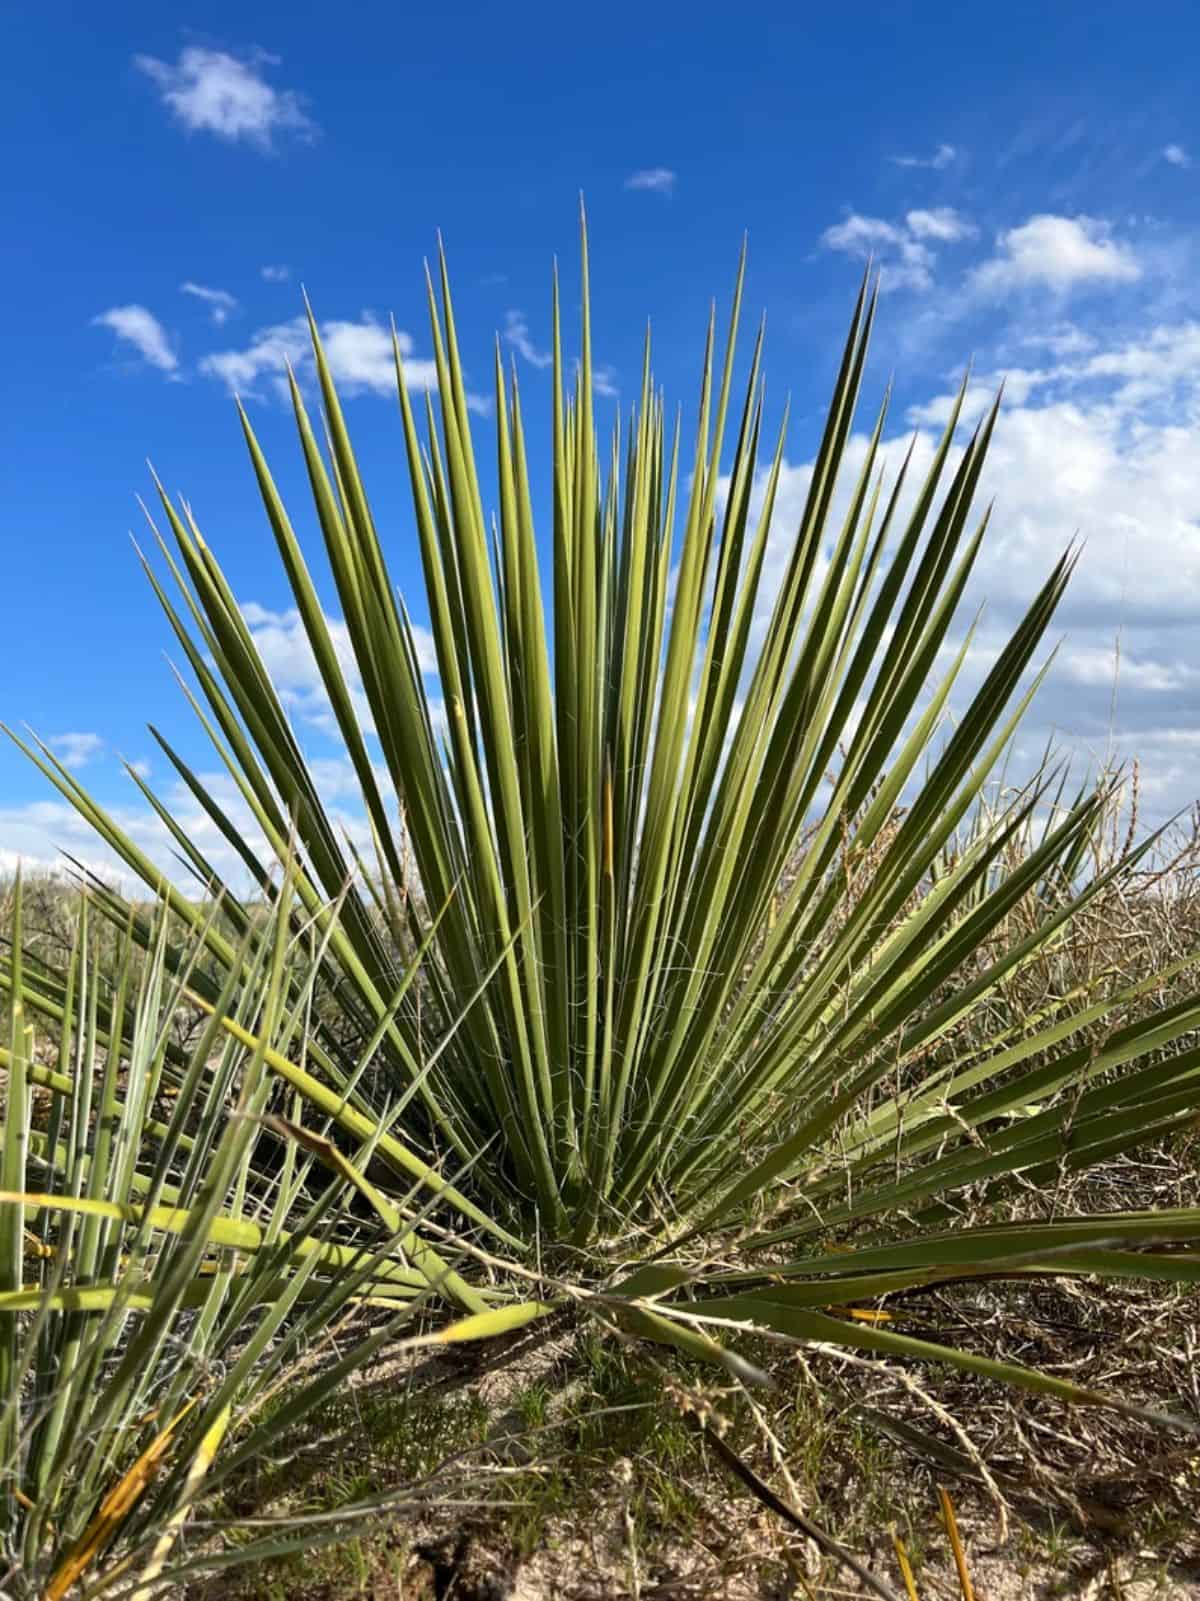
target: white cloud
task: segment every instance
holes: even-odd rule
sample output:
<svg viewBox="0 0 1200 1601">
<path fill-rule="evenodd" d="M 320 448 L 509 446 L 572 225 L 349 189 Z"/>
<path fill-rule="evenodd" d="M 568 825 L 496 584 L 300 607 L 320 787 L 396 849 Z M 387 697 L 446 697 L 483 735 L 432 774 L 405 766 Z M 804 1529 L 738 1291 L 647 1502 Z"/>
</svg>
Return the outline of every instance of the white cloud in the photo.
<svg viewBox="0 0 1200 1601">
<path fill-rule="evenodd" d="M 920 239 L 932 239 L 940 242 L 953 243 L 977 236 L 978 230 L 974 223 L 950 206 L 937 208 L 909 210 L 905 219 L 909 232 Z"/>
<path fill-rule="evenodd" d="M 44 799 L 18 806 L 0 807 L 0 869 L 20 859 L 26 867 L 72 874 L 77 870 L 62 857 L 64 852 L 111 884 L 134 896 L 146 894 L 141 882 L 103 843 L 91 825 L 64 799 Z M 105 807 L 119 828 L 170 878 L 194 893 L 195 879 L 180 862 L 168 831 L 135 792 L 132 803 L 109 804 Z M 245 872 L 237 855 L 185 786 L 177 781 L 162 796 L 177 821 L 197 843 L 217 871 L 239 885 L 244 884 Z M 246 840 L 263 855 L 268 853 L 256 823 L 228 775 L 224 771 L 200 774 L 201 780 L 217 797 Z"/>
<path fill-rule="evenodd" d="M 895 165 L 906 168 L 926 168 L 936 170 L 943 170 L 953 164 L 959 155 L 956 147 L 947 143 L 940 143 L 931 157 L 925 158 L 910 156 L 893 156 L 888 159 Z"/>
<path fill-rule="evenodd" d="M 550 365 L 553 358 L 550 352 L 538 348 L 532 339 L 527 321 L 524 313 L 511 308 L 506 314 L 504 337 L 517 351 L 525 361 L 538 368 L 544 368 Z"/>
<path fill-rule="evenodd" d="M 350 395 L 365 390 L 378 394 L 394 395 L 396 391 L 396 365 L 391 333 L 380 324 L 364 316 L 359 322 L 335 320 L 322 325 L 321 337 L 331 372 Z M 397 342 L 404 364 L 406 381 L 412 388 L 422 390 L 432 388 L 437 378 L 434 362 L 411 359 L 412 339 L 406 334 L 397 336 Z"/>
<path fill-rule="evenodd" d="M 242 603 L 241 611 L 273 685 L 290 713 L 308 723 L 332 732 L 335 723 L 317 664 L 298 610 L 275 611 L 253 601 Z M 354 697 L 361 725 L 370 731 L 369 709 L 362 693 L 349 632 L 341 618 L 325 617 L 338 662 Z"/>
<path fill-rule="evenodd" d="M 944 207 L 931 210 L 911 210 L 901 224 L 852 212 L 841 222 L 826 229 L 819 238 L 821 246 L 862 259 L 873 259 L 879 263 L 881 288 L 886 291 L 904 289 L 924 292 L 932 287 L 937 256 L 929 241 L 954 244 L 973 237 L 977 231 L 973 222 L 952 208 Z"/>
<path fill-rule="evenodd" d="M 180 285 L 181 292 L 198 299 L 208 306 L 212 323 L 222 326 L 238 308 L 238 302 L 232 294 L 224 290 L 207 287 L 191 281 L 186 281 Z"/>
<path fill-rule="evenodd" d="M 1095 338 L 1071 322 L 1063 322 L 1044 329 L 1037 329 L 1022 336 L 1020 343 L 1025 347 L 1045 350 L 1058 359 L 1080 354 L 1094 349 L 1097 342 Z"/>
<path fill-rule="evenodd" d="M 1191 164 L 1191 159 L 1187 151 L 1177 143 L 1172 143 L 1165 146 L 1162 151 L 1163 159 L 1172 165 L 1182 168 L 1188 168 Z"/>
<path fill-rule="evenodd" d="M 883 220 L 852 213 L 843 222 L 827 228 L 820 237 L 820 243 L 826 248 L 862 259 L 873 259 L 881 266 L 881 288 L 888 290 L 908 289 L 922 292 L 932 287 L 934 255 L 927 246 L 901 228 Z"/>
<path fill-rule="evenodd" d="M 289 366 L 296 370 L 313 361 L 307 323 L 302 315 L 285 322 L 258 330 L 244 349 L 211 353 L 200 360 L 199 369 L 205 375 L 218 378 L 225 383 L 231 392 L 252 395 L 260 378 L 271 378 L 282 394 L 286 394 L 286 374 Z"/>
<path fill-rule="evenodd" d="M 1011 374 L 980 493 L 997 495 L 995 523 L 985 549 L 992 591 L 1012 597 L 1024 591 L 1026 576 L 1079 531 L 1088 544 L 1071 592 L 1073 606 L 1092 617 L 1103 611 L 1114 628 L 1123 616 L 1181 621 L 1200 610 L 1200 458 L 1194 450 L 1195 429 L 1200 425 L 1200 322 L 1150 328 L 1133 339 L 1115 340 L 1073 362 Z M 948 394 L 908 413 L 920 427 L 936 426 Z M 972 387 L 990 398 L 995 393 L 995 376 Z M 922 448 L 932 453 L 932 433 Z"/>
<path fill-rule="evenodd" d="M 27 875 L 32 872 L 53 874 L 57 877 L 65 877 L 62 870 L 62 864 L 48 857 L 34 856 L 15 848 L 0 845 L 0 878 L 8 877 L 20 869 Z M 3 826 L 4 813 L 0 813 L 0 827 Z"/>
<path fill-rule="evenodd" d="M 11 872 L 20 864 L 25 871 L 45 871 L 66 877 L 75 871 L 61 853 L 65 851 L 113 885 L 131 890 L 135 887 L 126 867 L 102 845 L 94 829 L 64 800 L 44 799 L 17 806 L 0 806 L 0 873 Z M 122 821 L 132 830 L 141 834 L 140 844 L 153 829 L 161 849 L 160 862 L 164 866 L 170 855 L 167 833 L 147 810 L 128 808 L 121 812 Z"/>
<path fill-rule="evenodd" d="M 1193 429 L 1200 420 L 1197 386 L 1200 378 L 1200 323 L 1160 325 L 1147 330 L 1135 338 L 1112 342 L 1107 349 L 1095 350 L 1081 363 L 1061 367 L 1054 376 L 1066 382 L 1086 384 L 1098 381 L 1121 381 L 1112 394 L 1112 402 L 1118 413 L 1132 425 L 1149 418 L 1150 410 L 1168 407 L 1170 415 L 1161 416 L 1162 421 Z"/>
<path fill-rule="evenodd" d="M 593 363 L 592 370 L 592 395 L 604 398 L 617 398 L 620 392 L 615 368 L 609 365 Z M 580 372 L 580 360 L 576 357 L 573 364 L 573 370 L 577 378 Z"/>
<path fill-rule="evenodd" d="M 286 373 L 290 364 L 300 382 L 311 378 L 315 370 L 307 320 L 301 315 L 288 321 L 258 330 L 246 348 L 208 354 L 199 363 L 201 373 L 223 381 L 230 390 L 248 396 L 256 394 L 259 382 L 266 378 L 280 396 L 287 397 Z M 391 331 L 365 313 L 359 321 L 331 320 L 320 325 L 321 338 L 332 375 L 343 393 L 350 396 L 366 392 L 391 397 L 396 395 L 396 375 Z M 405 378 L 410 390 L 435 390 L 438 382 L 435 361 L 412 356 L 413 338 L 401 330 L 396 335 L 403 362 Z M 468 407 L 486 415 L 491 405 L 484 396 L 468 394 Z"/>
<path fill-rule="evenodd" d="M 634 171 L 625 181 L 626 190 L 655 192 L 670 196 L 673 192 L 678 179 L 676 172 L 668 168 L 661 166 Z"/>
<path fill-rule="evenodd" d="M 335 828 L 352 838 L 367 861 L 372 859 L 372 837 L 361 806 L 361 790 L 339 734 L 299 613 L 293 609 L 277 611 L 249 601 L 241 609 L 257 648 L 292 721 L 310 767 L 326 799 Z M 52 796 L 27 803 L 0 807 L 0 872 L 12 869 L 20 859 L 27 867 L 62 868 L 63 850 L 130 893 L 140 893 L 139 882 L 99 840 L 94 830 L 66 800 Z M 242 862 L 186 786 L 170 773 L 158 793 L 168 810 L 220 874 L 239 887 L 246 883 Z M 192 890 L 196 882 L 178 859 L 173 840 L 130 782 L 128 802 L 103 800 L 114 821 L 171 879 Z M 199 771 L 197 776 L 250 846 L 269 864 L 271 855 L 242 796 L 227 771 Z M 364 733 L 373 732 L 346 625 L 339 617 L 325 618 Z M 430 631 L 414 627 L 417 658 L 427 676 L 434 726 L 445 732 L 445 711 L 436 694 L 436 659 Z M 46 741 L 68 765 L 79 766 L 101 746 L 97 735 L 72 733 Z M 389 774 L 378 760 L 374 769 L 393 815 L 397 814 Z M 142 778 L 150 777 L 149 763 L 131 763 Z"/>
<path fill-rule="evenodd" d="M 905 410 L 906 419 L 913 427 L 944 430 L 957 402 L 957 394 L 936 395 L 928 401 L 911 405 Z M 971 383 L 963 401 L 960 412 L 961 426 L 970 426 L 985 412 L 995 399 L 995 388 L 984 382 Z"/>
<path fill-rule="evenodd" d="M 92 732 L 69 732 L 48 738 L 46 742 L 67 768 L 74 769 L 82 768 L 104 748 L 105 741 L 99 734 Z"/>
<path fill-rule="evenodd" d="M 110 308 L 92 319 L 93 325 L 110 328 L 119 339 L 133 346 L 146 363 L 168 373 L 176 371 L 178 362 L 163 326 L 147 308 L 137 304 L 129 304 Z"/>
<path fill-rule="evenodd" d="M 820 242 L 827 248 L 862 255 L 869 254 L 872 248 L 880 244 L 898 244 L 904 237 L 902 230 L 884 220 L 851 213 L 843 222 L 829 227 L 822 233 Z"/>
<path fill-rule="evenodd" d="M 1041 345 L 1062 344 L 1064 358 L 1012 372 L 977 498 L 978 516 L 994 497 L 995 505 L 961 621 L 984 601 L 984 624 L 953 706 L 959 711 L 1058 555 L 1076 538 L 1083 542 L 1080 563 L 1039 658 L 1061 638 L 1064 646 L 1027 720 L 1023 761 L 1033 762 L 1051 733 L 1084 764 L 1109 756 L 1142 761 L 1144 818 L 1158 823 L 1200 794 L 1200 643 L 1193 622 L 1200 609 L 1200 456 L 1194 444 L 1200 426 L 1200 320 L 1151 326 L 1130 337 L 1097 333 L 1078 339 L 1054 323 Z M 901 527 L 930 463 L 953 396 L 929 395 L 905 414 L 916 433 L 897 425 L 887 436 L 883 455 L 890 481 L 911 441 L 915 452 L 897 525 Z M 760 629 L 790 553 L 811 478 L 811 463 L 785 461 L 768 548 L 758 621 Z M 831 523 L 838 527 L 869 442 L 860 429 L 849 440 Z M 966 401 L 967 424 L 993 400 L 1000 372 L 973 381 Z"/>
<path fill-rule="evenodd" d="M 269 264 L 261 267 L 260 274 L 263 280 L 272 283 L 280 283 L 288 281 L 291 275 L 291 268 L 285 264 Z"/>
<path fill-rule="evenodd" d="M 310 140 L 318 130 L 304 110 L 301 97 L 292 90 L 277 90 L 267 82 L 260 69 L 277 65 L 279 59 L 259 51 L 245 61 L 226 52 L 187 46 L 173 65 L 148 55 L 135 55 L 133 64 L 154 82 L 164 103 L 187 131 L 211 133 L 230 142 L 246 141 L 264 151 L 272 149 L 277 136 L 285 134 Z"/>
<path fill-rule="evenodd" d="M 1200 668 L 1177 659 L 1163 660 L 1120 653 L 1115 639 L 1106 646 L 1092 643 L 1074 644 L 1069 638 L 1059 660 L 1059 671 L 1066 680 L 1090 688 L 1111 689 L 1115 681 L 1118 687 L 1161 693 L 1170 692 L 1179 693 L 1200 682 Z"/>
<path fill-rule="evenodd" d="M 74 872 L 60 854 L 64 851 L 125 893 L 145 897 L 144 885 L 100 841 L 94 829 L 65 799 L 49 798 L 15 806 L 0 806 L 0 873 L 22 861 L 26 867 Z M 220 875 L 241 891 L 247 888 L 247 874 L 237 853 L 181 780 L 165 785 L 159 799 Z M 180 861 L 172 837 L 130 783 L 130 801 L 105 804 L 114 821 L 166 876 L 194 894 L 197 880 Z M 355 806 L 359 792 L 337 768 L 349 769 L 347 758 L 335 759 L 315 758 L 310 765 L 330 787 L 323 793 L 335 802 L 327 808 L 336 831 L 352 840 L 365 861 L 373 860 L 372 832 L 360 807 Z M 223 769 L 198 771 L 197 780 L 210 793 L 260 860 L 270 866 L 274 858 L 231 776 Z M 388 776 L 378 764 L 376 770 L 385 796 L 392 794 Z M 350 807 L 338 806 L 339 797 L 350 801 Z"/>
<path fill-rule="evenodd" d="M 996 255 L 973 270 L 968 283 L 973 292 L 986 297 L 999 297 L 1013 291 L 1040 287 L 1063 293 L 1079 285 L 1133 282 L 1141 276 L 1141 268 L 1131 247 L 1111 237 L 1110 225 L 1102 220 L 1086 216 L 1069 217 L 1041 213 L 998 237 Z"/>
</svg>

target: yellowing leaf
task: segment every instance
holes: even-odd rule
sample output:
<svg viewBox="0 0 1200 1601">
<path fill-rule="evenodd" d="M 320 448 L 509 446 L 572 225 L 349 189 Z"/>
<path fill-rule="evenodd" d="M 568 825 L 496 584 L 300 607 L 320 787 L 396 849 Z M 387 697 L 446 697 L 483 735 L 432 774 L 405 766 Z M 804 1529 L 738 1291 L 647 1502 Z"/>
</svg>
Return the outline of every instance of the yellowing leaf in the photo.
<svg viewBox="0 0 1200 1601">
<path fill-rule="evenodd" d="M 199 1400 L 197 1396 L 190 1400 L 142 1453 L 131 1467 L 104 1497 L 95 1515 L 72 1551 L 52 1576 L 44 1593 L 44 1601 L 60 1601 L 91 1564 L 121 1526 L 155 1475 L 177 1429 Z"/>
</svg>

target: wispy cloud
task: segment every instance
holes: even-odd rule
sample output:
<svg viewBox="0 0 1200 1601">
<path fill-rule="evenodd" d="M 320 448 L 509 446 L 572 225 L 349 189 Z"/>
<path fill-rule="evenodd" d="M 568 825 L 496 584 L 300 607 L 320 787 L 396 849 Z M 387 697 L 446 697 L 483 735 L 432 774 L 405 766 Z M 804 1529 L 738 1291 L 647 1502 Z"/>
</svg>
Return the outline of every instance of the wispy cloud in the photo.
<svg viewBox="0 0 1200 1601">
<path fill-rule="evenodd" d="M 953 164 L 959 156 L 959 150 L 949 143 L 940 143 L 931 157 L 922 157 L 908 155 L 892 156 L 888 158 L 893 164 L 905 168 L 922 168 L 936 170 L 944 170 Z"/>
<path fill-rule="evenodd" d="M 281 398 L 287 395 L 286 375 L 289 365 L 302 383 L 312 377 L 315 367 L 307 321 L 302 315 L 256 331 L 247 347 L 208 354 L 198 364 L 202 374 L 222 381 L 230 391 L 250 397 L 260 393 L 263 379 Z M 396 377 L 391 331 L 366 313 L 359 321 L 331 320 L 320 325 L 321 340 L 332 375 L 346 396 L 364 393 L 395 397 Z M 436 362 L 414 356 L 412 336 L 401 330 L 397 334 L 406 382 L 411 390 L 435 390 L 437 385 Z M 490 402 L 483 396 L 468 393 L 468 407 L 483 414 L 490 412 Z"/>
<path fill-rule="evenodd" d="M 822 247 L 863 259 L 874 258 L 880 262 L 882 289 L 924 291 L 932 288 L 937 255 L 932 245 L 958 243 L 975 236 L 978 230 L 970 220 L 949 206 L 930 210 L 911 210 L 900 223 L 854 213 L 824 231 L 820 238 Z"/>
<path fill-rule="evenodd" d="M 247 143 L 269 152 L 280 135 L 311 140 L 319 130 L 304 109 L 302 98 L 296 91 L 276 89 L 265 78 L 261 69 L 278 65 L 280 59 L 259 50 L 243 60 L 225 51 L 186 47 L 174 65 L 144 53 L 134 56 L 134 65 L 156 85 L 162 102 L 188 132 L 206 132 L 228 141 Z"/>
<path fill-rule="evenodd" d="M 199 299 L 208 306 L 212 323 L 222 326 L 238 308 L 239 303 L 235 297 L 227 291 L 204 286 L 191 281 L 186 281 L 180 285 L 181 292 Z"/>
<path fill-rule="evenodd" d="M 1097 338 L 1070 322 L 1061 322 L 1046 328 L 1039 328 L 1022 336 L 1020 342 L 1024 347 L 1045 350 L 1052 356 L 1059 360 L 1089 352 L 1096 347 Z"/>
<path fill-rule="evenodd" d="M 166 331 L 156 317 L 146 308 L 137 303 L 109 308 L 92 319 L 93 325 L 107 327 L 115 333 L 118 339 L 132 346 L 146 363 L 166 373 L 174 373 L 178 367 L 178 360 L 171 347 Z"/>
<path fill-rule="evenodd" d="M 1187 169 L 1191 164 L 1191 158 L 1185 148 L 1176 143 L 1170 143 L 1163 148 L 1162 156 L 1165 161 L 1174 166 Z"/>
<path fill-rule="evenodd" d="M 269 264 L 261 267 L 260 274 L 263 280 L 272 283 L 280 283 L 288 281 L 291 275 L 291 268 L 285 264 Z"/>
<path fill-rule="evenodd" d="M 592 367 L 592 391 L 595 396 L 606 398 L 617 398 L 619 394 L 616 369 L 609 365 L 594 363 Z M 580 371 L 580 363 L 577 357 L 572 366 L 577 378 Z"/>
<path fill-rule="evenodd" d="M 504 337 L 525 361 L 538 368 L 545 368 L 551 364 L 552 354 L 537 347 L 532 339 L 525 314 L 519 310 L 511 309 L 506 314 Z"/>
<path fill-rule="evenodd" d="M 1131 282 L 1141 277 L 1141 268 L 1131 247 L 1112 237 L 1110 225 L 1101 219 L 1040 214 L 999 236 L 994 256 L 974 269 L 969 278 L 969 289 L 980 295 L 999 298 L 1011 292 L 1040 287 L 1062 293 L 1080 285 Z"/>
<path fill-rule="evenodd" d="M 975 224 L 961 213 L 950 207 L 941 207 L 932 209 L 915 209 L 908 212 L 905 219 L 909 232 L 919 239 L 930 239 L 940 242 L 953 243 L 976 237 L 979 231 Z"/>
<path fill-rule="evenodd" d="M 47 743 L 67 768 L 75 770 L 83 767 L 103 749 L 105 742 L 99 734 L 92 732 L 68 732 L 48 739 Z"/>
<path fill-rule="evenodd" d="M 636 170 L 625 181 L 624 187 L 628 190 L 654 192 L 670 196 L 673 192 L 677 182 L 677 174 L 674 170 L 661 166 Z"/>
</svg>

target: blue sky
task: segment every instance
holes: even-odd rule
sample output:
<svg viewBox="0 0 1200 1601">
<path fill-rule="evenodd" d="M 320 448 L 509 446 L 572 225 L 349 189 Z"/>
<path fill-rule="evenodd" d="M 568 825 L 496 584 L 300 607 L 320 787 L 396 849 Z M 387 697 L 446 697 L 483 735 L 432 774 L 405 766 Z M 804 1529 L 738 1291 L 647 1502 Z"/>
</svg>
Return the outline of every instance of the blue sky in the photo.
<svg viewBox="0 0 1200 1601">
<path fill-rule="evenodd" d="M 558 256 L 574 323 L 578 192 L 586 194 L 592 246 L 595 339 L 606 412 L 633 398 L 645 319 L 653 320 L 656 372 L 670 399 L 690 404 L 710 297 L 727 297 L 743 232 L 749 233 L 748 311 L 768 313 L 768 407 L 793 404 L 784 483 L 772 541 L 778 555 L 793 527 L 849 307 L 867 254 L 881 264 L 885 289 L 867 407 L 895 372 L 889 459 L 916 433 L 920 458 L 969 358 L 976 414 L 1003 375 L 1008 397 L 986 486 L 998 503 L 974 598 L 989 603 L 973 666 L 978 672 L 1057 552 L 1079 531 L 1089 543 L 1062 617 L 1063 651 L 1025 737 L 1031 751 L 1052 731 L 1087 760 L 1109 751 L 1141 758 L 1145 815 L 1161 818 L 1200 794 L 1200 277 L 1200 116 L 1193 91 L 1200 22 L 1192 5 L 859 6 L 853 13 L 789 5 L 548 8 L 350 6 L 320 19 L 285 5 L 106 6 L 101 30 L 92 7 L 47 2 L 10 22 L 4 137 L 15 150 L 0 258 L 8 308 L 4 396 L 6 633 L 0 719 L 34 727 L 151 848 L 159 848 L 117 757 L 137 761 L 176 798 L 144 725 L 152 720 L 203 763 L 203 751 L 164 656 L 171 642 L 129 543 L 151 459 L 169 486 L 187 494 L 289 696 L 300 735 L 336 794 L 340 769 L 244 455 L 229 395 L 242 392 L 305 537 L 312 531 L 278 380 L 286 356 L 304 362 L 296 321 L 303 283 L 326 332 L 395 576 L 421 611 L 385 330 L 394 314 L 418 378 L 428 355 L 421 266 L 441 228 L 450 254 L 462 346 L 479 400 L 477 448 L 487 455 L 492 339 L 516 358 L 535 437 L 546 416 L 550 265 Z M 0 748 L 0 860 L 50 861 L 60 845 L 97 860 L 85 834 L 18 753 Z"/>
</svg>

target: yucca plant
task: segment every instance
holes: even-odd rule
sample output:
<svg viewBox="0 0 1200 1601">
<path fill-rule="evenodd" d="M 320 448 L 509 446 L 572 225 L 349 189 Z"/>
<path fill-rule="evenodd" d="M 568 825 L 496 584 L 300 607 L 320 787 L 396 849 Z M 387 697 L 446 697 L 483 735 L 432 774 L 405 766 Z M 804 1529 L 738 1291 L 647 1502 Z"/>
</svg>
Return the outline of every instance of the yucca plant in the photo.
<svg viewBox="0 0 1200 1601">
<path fill-rule="evenodd" d="M 955 1227 L 968 1192 L 973 1213 L 1191 1123 L 1198 1107 L 1200 1002 L 1185 980 L 1190 960 L 1125 989 L 1053 993 L 1035 1016 L 999 1020 L 988 1004 L 1016 974 L 1053 954 L 1075 915 L 1129 863 L 1089 874 L 1089 841 L 1109 798 L 1102 787 L 1069 792 L 1050 766 L 979 808 L 1045 668 L 1033 670 L 1075 558 L 1055 562 L 980 686 L 947 716 L 973 637 L 957 620 L 988 520 L 972 509 L 997 410 L 956 447 L 961 394 L 922 482 L 882 475 L 883 403 L 853 483 L 841 482 L 877 302 L 869 282 L 859 292 L 805 506 L 776 590 L 764 584 L 785 430 L 762 462 L 761 332 L 739 409 L 732 396 L 741 270 L 723 355 L 709 324 L 690 455 L 653 384 L 648 341 L 638 400 L 602 452 L 597 440 L 585 241 L 581 351 L 571 377 L 554 300 L 549 561 L 541 557 L 518 384 L 496 355 L 494 475 L 477 462 L 444 258 L 428 290 L 438 398 L 418 417 L 396 344 L 397 395 L 438 688 L 427 685 L 314 321 L 311 325 L 322 420 L 290 380 L 299 442 L 355 669 L 341 659 L 318 589 L 246 413 L 240 418 L 265 510 L 360 793 L 375 850 L 368 864 L 338 831 L 221 567 L 188 506 L 159 493 L 167 533 L 154 538 L 181 599 L 145 564 L 200 690 L 190 698 L 261 843 L 157 732 L 168 761 L 240 863 L 242 882 L 224 882 L 163 801 L 133 775 L 199 880 L 243 933 L 237 950 L 218 936 L 43 744 L 23 747 L 137 876 L 192 924 L 223 972 L 259 959 L 254 901 L 274 898 L 277 865 L 296 844 L 296 908 L 321 938 L 305 1073 L 365 1137 L 384 1094 L 403 1106 L 404 1173 L 435 1188 L 450 1226 L 475 1229 L 497 1284 L 532 1317 L 572 1294 L 639 1331 L 713 1355 L 724 1324 L 954 1363 L 1080 1402 L 1098 1399 L 1075 1385 L 905 1334 L 901 1324 L 840 1315 L 930 1282 L 1039 1272 L 1200 1278 L 1200 1210 L 1006 1221 Z M 429 949 L 420 991 L 401 988 L 404 952 Z M 421 1163 L 439 1156 L 463 1171 L 453 1195 Z M 434 1060 L 429 1045 L 461 1017 Z M 371 1085 L 357 1076 L 366 1041 Z M 460 1280 L 450 1293 L 477 1315 Z"/>
<path fill-rule="evenodd" d="M 289 1082 L 283 1056 L 303 1035 L 313 973 L 313 940 L 293 930 L 287 884 L 253 944 L 241 939 L 219 992 L 195 1043 L 180 1047 L 173 1026 L 191 996 L 204 940 L 183 938 L 165 909 L 153 915 L 146 951 L 126 935 L 111 975 L 95 960 L 97 913 L 84 896 L 65 973 L 22 958 L 22 897 L 17 880 L 9 955 L 0 965 L 6 1027 L 0 1062 L 6 1080 L 0 1199 L 0 1593 L 51 1601 L 70 1594 L 123 1593 L 140 1599 L 171 1592 L 177 1538 L 202 1501 L 271 1449 L 384 1345 L 406 1330 L 432 1289 L 487 1307 L 419 1233 L 423 1206 L 412 1197 L 385 1198 L 362 1173 L 386 1136 L 381 1118 L 368 1138 L 339 1147 L 327 1136 L 340 1107 L 325 1117 Z M 262 1554 L 263 1541 L 243 1540 L 205 1553 L 210 1566 Z M 217 908 L 207 909 L 204 928 L 212 936 L 221 925 Z"/>
</svg>

